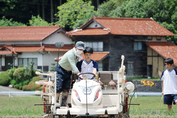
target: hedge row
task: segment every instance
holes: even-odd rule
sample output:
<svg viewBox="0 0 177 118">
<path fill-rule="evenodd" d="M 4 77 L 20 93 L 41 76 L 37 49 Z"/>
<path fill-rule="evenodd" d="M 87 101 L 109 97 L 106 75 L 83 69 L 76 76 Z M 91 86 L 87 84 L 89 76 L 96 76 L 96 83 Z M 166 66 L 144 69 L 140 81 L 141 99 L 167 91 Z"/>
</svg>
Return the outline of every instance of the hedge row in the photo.
<svg viewBox="0 0 177 118">
<path fill-rule="evenodd" d="M 0 85 L 6 86 L 11 85 L 15 88 L 19 89 L 28 90 L 41 90 L 41 86 L 35 84 L 35 81 L 42 79 L 41 78 L 35 74 L 36 70 L 30 70 L 29 67 L 23 68 L 24 67 L 20 67 L 16 68 L 12 68 L 6 71 L 0 73 Z"/>
</svg>

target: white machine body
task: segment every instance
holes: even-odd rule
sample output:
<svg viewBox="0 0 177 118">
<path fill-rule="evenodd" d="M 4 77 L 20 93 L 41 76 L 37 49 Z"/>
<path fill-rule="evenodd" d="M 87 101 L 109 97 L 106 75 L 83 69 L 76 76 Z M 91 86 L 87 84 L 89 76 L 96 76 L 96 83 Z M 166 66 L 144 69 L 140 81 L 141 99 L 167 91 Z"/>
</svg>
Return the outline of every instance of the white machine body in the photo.
<svg viewBox="0 0 177 118">
<path fill-rule="evenodd" d="M 104 114 L 111 115 L 118 115 L 119 113 L 123 113 L 123 104 L 125 104 L 124 100 L 125 95 L 127 95 L 134 91 L 134 84 L 130 82 L 125 83 L 126 77 L 124 74 L 125 68 L 123 64 L 124 60 L 124 56 L 122 54 L 122 60 L 121 67 L 117 73 L 117 89 L 115 90 L 102 90 L 101 86 L 99 82 L 92 79 L 83 80 L 75 82 L 71 91 L 71 95 L 68 98 L 68 102 L 71 103 L 71 108 L 67 107 L 64 107 L 60 106 L 60 108 L 56 108 L 56 92 L 51 93 L 53 106 L 51 106 L 51 111 L 53 114 L 60 115 L 68 115 L 68 113 L 71 115 L 83 115 L 89 113 L 89 115 L 106 115 Z M 52 83 L 49 82 L 50 86 L 54 86 L 55 89 L 56 87 L 56 77 L 55 77 L 55 81 Z M 38 84 L 47 84 L 44 82 L 42 83 L 38 82 Z M 56 76 L 56 72 L 55 74 L 54 76 Z"/>
</svg>

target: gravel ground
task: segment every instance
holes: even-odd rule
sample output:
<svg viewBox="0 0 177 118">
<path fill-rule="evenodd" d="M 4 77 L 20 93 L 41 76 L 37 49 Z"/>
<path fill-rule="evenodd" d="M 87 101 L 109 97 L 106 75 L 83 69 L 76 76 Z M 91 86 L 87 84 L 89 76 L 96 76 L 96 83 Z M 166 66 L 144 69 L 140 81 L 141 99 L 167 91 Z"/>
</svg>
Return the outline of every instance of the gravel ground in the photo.
<svg viewBox="0 0 177 118">
<path fill-rule="evenodd" d="M 6 93 L 13 92 L 19 92 L 17 91 L 22 92 L 24 91 L 22 90 L 18 90 L 20 89 L 13 88 L 6 86 L 0 86 L 0 96 L 4 95 L 8 95 L 10 94 L 1 94 L 1 92 L 8 92 Z M 17 94 L 11 93 L 10 96 L 12 97 L 15 96 L 19 97 L 24 96 L 35 96 L 32 94 L 27 94 L 21 93 L 23 94 Z M 1 118 L 1 117 L 0 116 L 0 118 Z"/>
<path fill-rule="evenodd" d="M 11 88 L 6 86 L 0 86 L 0 91 L 21 91 L 23 90 L 19 90 L 15 88 Z"/>
</svg>

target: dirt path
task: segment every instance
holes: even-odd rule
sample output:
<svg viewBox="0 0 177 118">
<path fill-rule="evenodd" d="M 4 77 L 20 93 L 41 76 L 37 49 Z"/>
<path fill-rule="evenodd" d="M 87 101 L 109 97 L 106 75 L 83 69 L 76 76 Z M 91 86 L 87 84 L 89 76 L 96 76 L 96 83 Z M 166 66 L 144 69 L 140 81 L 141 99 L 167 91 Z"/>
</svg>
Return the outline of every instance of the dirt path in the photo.
<svg viewBox="0 0 177 118">
<path fill-rule="evenodd" d="M 19 90 L 15 88 L 11 88 L 6 86 L 0 86 L 0 91 L 21 91 L 23 90 Z"/>
<path fill-rule="evenodd" d="M 0 86 L 0 97 L 2 95 L 9 95 L 11 97 L 15 96 L 19 97 L 26 96 L 34 96 L 35 92 L 34 94 L 32 93 L 33 94 L 29 93 L 26 93 L 26 91 L 15 89 L 17 88 L 12 88 L 5 86 Z M 15 92 L 23 92 L 21 93 L 13 93 Z M 1 92 L 2 92 L 2 93 L 1 94 Z M 5 93 L 6 94 L 4 94 L 4 93 Z M 0 116 L 0 118 L 1 118 L 1 117 Z"/>
</svg>

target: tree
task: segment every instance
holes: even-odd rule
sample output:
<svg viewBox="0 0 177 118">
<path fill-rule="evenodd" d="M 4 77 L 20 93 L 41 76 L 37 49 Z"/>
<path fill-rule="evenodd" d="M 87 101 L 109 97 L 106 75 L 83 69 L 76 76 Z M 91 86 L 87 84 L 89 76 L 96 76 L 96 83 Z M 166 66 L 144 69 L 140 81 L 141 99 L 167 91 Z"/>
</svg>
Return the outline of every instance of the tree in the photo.
<svg viewBox="0 0 177 118">
<path fill-rule="evenodd" d="M 12 26 L 27 26 L 25 24 L 14 21 L 13 20 L 12 18 L 8 20 L 9 19 L 4 18 L 6 17 L 4 15 L 1 20 L 0 18 L 0 25 L 1 27 Z"/>
<path fill-rule="evenodd" d="M 172 32 L 177 35 L 177 0 L 172 0 L 174 1 L 168 0 L 128 0 L 124 2 L 123 2 L 121 6 L 118 6 L 110 12 L 109 12 L 108 16 L 113 17 L 123 17 L 140 18 L 149 18 L 151 17 L 160 24 Z M 167 40 L 169 40 L 177 44 L 177 36 L 173 37 L 168 37 Z M 110 6 L 110 9 L 112 5 L 113 6 L 115 6 L 115 3 Z M 106 8 L 106 5 L 105 6 Z M 115 7 L 112 7 L 113 8 Z"/>
<path fill-rule="evenodd" d="M 54 24 L 52 23 L 48 23 L 48 22 L 44 20 L 38 15 L 36 18 L 36 16 L 32 16 L 31 19 L 30 21 L 29 19 L 29 25 L 32 26 L 49 26 Z"/>
<path fill-rule="evenodd" d="M 109 17 L 110 16 L 110 12 L 116 8 L 115 2 L 111 0 L 112 1 L 105 2 L 99 6 L 97 12 L 98 12 L 98 16 L 101 17 Z"/>
<path fill-rule="evenodd" d="M 59 16 L 59 20 L 56 24 L 60 25 L 61 27 L 65 27 L 69 26 L 71 28 L 77 28 L 82 24 L 83 24 L 87 21 L 93 17 L 93 15 L 96 15 L 96 12 L 94 10 L 94 6 L 91 6 L 91 1 L 87 1 L 85 2 L 82 0 L 67 0 L 67 2 L 60 6 L 58 6 L 58 10 L 59 10 L 56 15 L 58 18 Z"/>
</svg>

